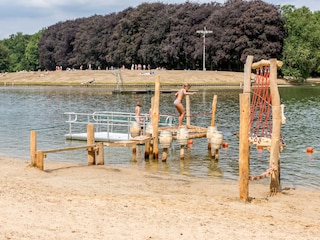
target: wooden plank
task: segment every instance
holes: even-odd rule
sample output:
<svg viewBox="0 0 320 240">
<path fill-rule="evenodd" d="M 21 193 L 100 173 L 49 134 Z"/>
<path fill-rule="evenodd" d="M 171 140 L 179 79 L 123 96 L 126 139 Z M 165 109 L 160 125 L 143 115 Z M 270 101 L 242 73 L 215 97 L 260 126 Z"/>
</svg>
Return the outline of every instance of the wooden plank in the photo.
<svg viewBox="0 0 320 240">
<path fill-rule="evenodd" d="M 252 69 L 256 69 L 264 66 L 270 66 L 271 64 L 270 60 L 263 60 L 265 59 L 261 60 L 258 62 L 253 63 L 251 66 Z M 276 65 L 274 66 L 278 67 L 282 67 L 283 63 L 282 61 L 276 61 Z"/>
<path fill-rule="evenodd" d="M 97 145 L 94 144 L 92 145 L 78 146 L 74 147 L 62 148 L 47 150 L 44 150 L 41 152 L 46 153 L 51 153 L 65 151 L 77 150 L 82 149 L 86 149 L 93 148 Z"/>
<path fill-rule="evenodd" d="M 128 147 L 138 144 L 134 141 L 118 141 L 116 142 L 106 142 L 102 143 L 105 145 L 103 146 L 114 147 Z"/>
</svg>

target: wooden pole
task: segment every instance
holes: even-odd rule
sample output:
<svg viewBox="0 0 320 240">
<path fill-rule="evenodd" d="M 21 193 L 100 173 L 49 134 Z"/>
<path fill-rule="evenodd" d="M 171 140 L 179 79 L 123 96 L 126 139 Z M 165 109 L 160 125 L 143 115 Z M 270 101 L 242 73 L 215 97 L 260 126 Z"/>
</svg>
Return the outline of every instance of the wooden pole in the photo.
<svg viewBox="0 0 320 240">
<path fill-rule="evenodd" d="M 97 165 L 104 165 L 104 146 L 103 142 L 98 142 L 100 143 L 97 143 L 98 150 L 97 151 Z"/>
<path fill-rule="evenodd" d="M 186 125 L 187 127 L 191 125 L 190 116 L 191 116 L 190 105 L 190 96 L 188 95 L 186 95 L 186 117 L 187 115 L 186 120 Z"/>
<path fill-rule="evenodd" d="M 88 124 L 87 127 L 87 145 L 93 145 L 95 143 L 94 132 L 94 124 Z M 95 152 L 94 148 L 88 148 L 88 165 L 94 165 L 95 163 Z"/>
<path fill-rule="evenodd" d="M 145 147 L 145 160 L 149 159 L 150 151 L 150 144 L 151 140 L 147 141 L 146 140 Z M 147 134 L 146 136 L 148 136 Z"/>
<path fill-rule="evenodd" d="M 217 99 L 217 95 L 214 95 L 213 97 L 212 106 L 211 113 L 212 111 L 211 122 L 211 126 L 215 126 L 215 117 L 216 113 Z"/>
<path fill-rule="evenodd" d="M 32 130 L 30 133 L 30 152 L 31 162 L 31 166 L 36 166 L 36 159 L 37 143 L 37 134 L 35 130 Z"/>
<path fill-rule="evenodd" d="M 37 151 L 36 154 L 37 158 L 36 159 L 36 167 L 40 169 L 40 170 L 44 170 L 44 161 L 45 155 L 43 151 Z"/>
<path fill-rule="evenodd" d="M 270 193 L 273 194 L 277 193 L 280 189 L 280 166 L 279 162 L 280 150 L 280 141 L 281 119 L 281 114 L 280 97 L 277 84 L 277 59 L 270 59 L 270 93 L 272 97 L 272 135 L 271 139 L 270 158 L 270 167 L 274 167 L 276 169 L 272 173 L 270 179 Z"/>
<path fill-rule="evenodd" d="M 215 117 L 216 113 L 217 99 L 217 95 L 214 95 L 213 98 L 211 112 L 212 112 L 211 121 L 211 126 L 215 126 Z M 211 148 L 211 144 L 212 143 L 208 142 L 208 150 L 212 149 Z"/>
<path fill-rule="evenodd" d="M 162 158 L 162 162 L 165 162 L 167 160 L 168 152 L 168 148 L 163 148 Z"/>
<path fill-rule="evenodd" d="M 244 68 L 244 86 L 243 93 L 250 93 L 251 91 L 251 68 L 253 60 L 254 57 L 250 55 L 248 56 L 247 57 L 246 62 Z"/>
<path fill-rule="evenodd" d="M 158 159 L 159 155 L 159 146 L 158 133 L 159 115 L 160 96 L 160 76 L 156 76 L 155 79 L 155 87 L 154 98 L 154 102 L 152 110 L 152 116 L 153 134 L 153 139 L 154 137 L 153 144 L 153 154 L 155 159 Z"/>
<path fill-rule="evenodd" d="M 184 145 L 180 145 L 180 159 L 184 159 Z"/>
<path fill-rule="evenodd" d="M 219 159 L 219 149 L 215 149 L 211 148 L 211 156 L 214 160 L 218 161 Z"/>
<path fill-rule="evenodd" d="M 250 151 L 249 136 L 250 111 L 250 93 L 244 93 L 240 95 L 240 120 L 239 143 L 239 185 L 240 199 L 248 201 L 249 193 L 249 155 Z"/>
<path fill-rule="evenodd" d="M 132 161 L 136 161 L 137 149 L 137 145 L 135 144 L 133 145 L 132 146 Z"/>
</svg>

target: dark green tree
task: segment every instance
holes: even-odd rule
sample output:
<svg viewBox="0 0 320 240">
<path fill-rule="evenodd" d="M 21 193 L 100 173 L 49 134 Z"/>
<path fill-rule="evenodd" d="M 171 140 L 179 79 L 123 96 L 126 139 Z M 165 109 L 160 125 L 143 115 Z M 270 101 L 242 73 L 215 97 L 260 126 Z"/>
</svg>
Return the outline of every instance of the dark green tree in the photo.
<svg viewBox="0 0 320 240">
<path fill-rule="evenodd" d="M 40 68 L 39 57 L 39 50 L 38 46 L 42 33 L 43 30 L 42 30 L 32 35 L 31 35 L 30 39 L 26 47 L 25 52 L 25 58 L 27 62 L 28 67 L 26 68 L 29 70 L 37 70 Z"/>
<path fill-rule="evenodd" d="M 25 50 L 28 43 L 31 37 L 31 35 L 24 35 L 23 33 L 19 32 L 15 34 L 10 35 L 8 39 L 3 39 L 3 43 L 9 50 L 9 60 L 10 64 L 9 69 L 10 72 L 26 70 L 31 70 L 29 67 L 27 59 L 25 57 Z"/>
<path fill-rule="evenodd" d="M 5 46 L 4 45 L 0 40 L 0 72 L 4 72 L 9 71 L 10 66 L 9 55 L 9 49 Z"/>
</svg>

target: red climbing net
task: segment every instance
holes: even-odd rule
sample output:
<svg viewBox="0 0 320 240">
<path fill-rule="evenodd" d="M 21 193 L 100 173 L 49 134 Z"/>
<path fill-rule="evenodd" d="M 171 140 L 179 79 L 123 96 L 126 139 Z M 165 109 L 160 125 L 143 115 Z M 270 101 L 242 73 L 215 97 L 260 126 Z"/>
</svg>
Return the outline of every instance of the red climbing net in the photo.
<svg viewBox="0 0 320 240">
<path fill-rule="evenodd" d="M 252 84 L 252 89 L 253 89 L 252 93 L 250 109 L 250 135 L 253 139 L 257 139 L 263 137 L 267 138 L 271 138 L 272 128 L 271 94 L 269 88 L 270 83 L 269 79 L 270 73 L 269 67 L 262 67 L 257 69 L 256 70 L 255 80 Z"/>
<path fill-rule="evenodd" d="M 272 128 L 272 98 L 270 90 L 270 70 L 268 66 L 264 66 L 257 69 L 256 70 L 255 80 L 252 84 L 252 92 L 250 110 L 250 130 L 249 137 L 251 142 L 258 145 L 262 142 L 271 144 Z M 280 139 L 282 145 L 285 145 L 282 135 L 281 134 Z M 269 139 L 271 141 L 265 141 Z"/>
</svg>

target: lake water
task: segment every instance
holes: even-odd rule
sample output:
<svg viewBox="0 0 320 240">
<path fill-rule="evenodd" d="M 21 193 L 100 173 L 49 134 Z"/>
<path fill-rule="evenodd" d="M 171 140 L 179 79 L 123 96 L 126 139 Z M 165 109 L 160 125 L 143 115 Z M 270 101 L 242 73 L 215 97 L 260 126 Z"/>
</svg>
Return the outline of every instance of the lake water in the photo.
<svg viewBox="0 0 320 240">
<path fill-rule="evenodd" d="M 96 111 L 113 111 L 134 112 L 135 104 L 138 99 L 143 102 L 142 113 L 148 112 L 150 105 L 151 94 L 128 94 L 116 95 L 103 88 L 83 87 L 1 87 L 0 92 L 0 130 L 1 134 L 0 143 L 0 155 L 28 159 L 30 154 L 30 130 L 37 130 L 37 148 L 42 150 L 84 145 L 84 142 L 66 140 L 64 136 L 68 131 L 67 118 L 64 112 L 73 112 L 92 113 Z M 195 139 L 193 145 L 185 151 L 185 160 L 180 161 L 179 154 L 179 146 L 175 143 L 169 151 L 167 163 L 161 163 L 161 148 L 158 162 L 143 160 L 143 146 L 138 147 L 137 161 L 133 163 L 131 148 L 118 147 L 112 148 L 105 148 L 105 165 L 121 165 L 137 167 L 149 171 L 160 171 L 169 174 L 181 174 L 203 178 L 220 178 L 227 181 L 236 181 L 238 177 L 238 170 L 239 142 L 235 134 L 239 131 L 239 95 L 242 89 L 201 90 L 195 95 L 191 97 L 191 124 L 204 127 L 209 127 L 211 119 L 211 107 L 213 96 L 217 94 L 218 100 L 216 118 L 216 125 L 224 134 L 224 141 L 228 142 L 229 147 L 221 149 L 218 162 L 212 161 L 207 148 L 207 138 Z M 320 189 L 320 162 L 319 152 L 320 146 L 318 137 L 320 132 L 320 88 L 314 87 L 285 87 L 279 89 L 282 103 L 285 104 L 285 114 L 287 122 L 282 128 L 282 134 L 287 146 L 281 154 L 281 185 L 285 187 Z M 269 153 L 252 147 L 250 153 L 250 175 L 259 175 L 268 169 L 269 163 Z M 87 164 L 86 150 L 79 150 L 48 154 L 46 161 L 63 161 Z M 166 93 L 161 95 L 161 101 L 160 110 L 161 114 L 178 115 L 173 105 L 174 94 Z M 306 153 L 306 147 L 313 147 L 315 150 L 313 154 Z M 268 184 L 270 179 L 265 177 L 261 182 Z"/>
</svg>

